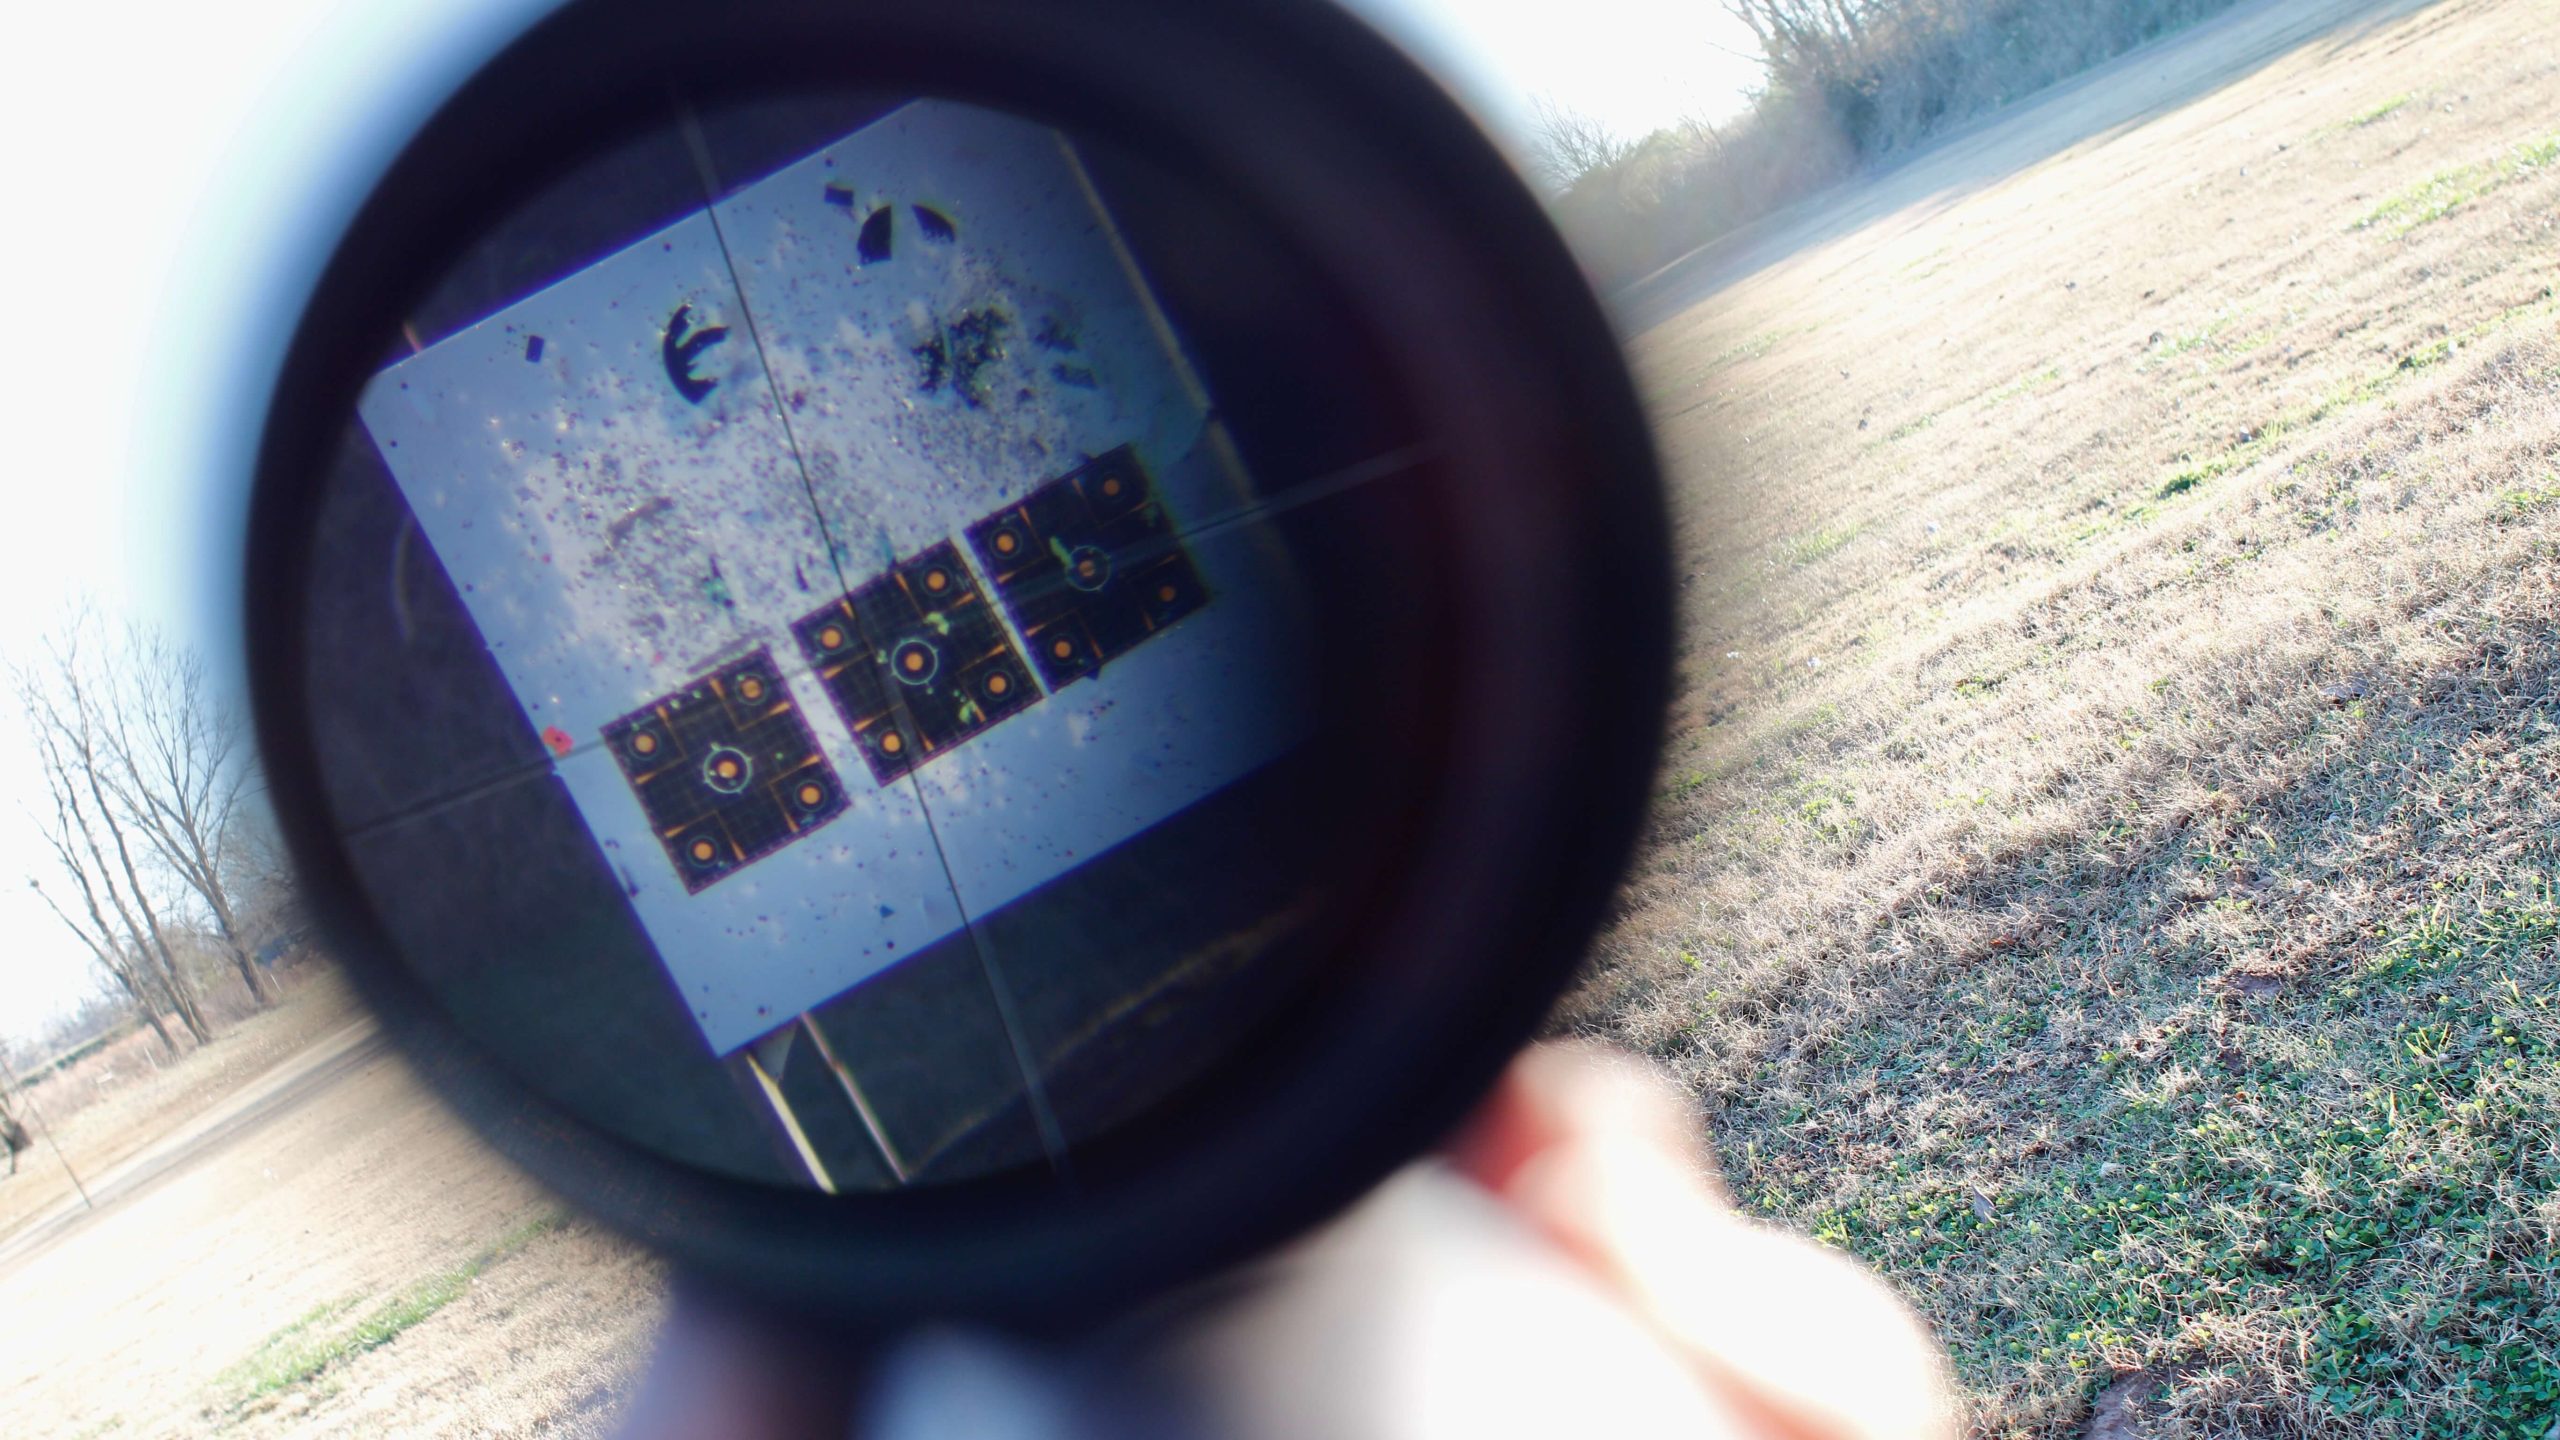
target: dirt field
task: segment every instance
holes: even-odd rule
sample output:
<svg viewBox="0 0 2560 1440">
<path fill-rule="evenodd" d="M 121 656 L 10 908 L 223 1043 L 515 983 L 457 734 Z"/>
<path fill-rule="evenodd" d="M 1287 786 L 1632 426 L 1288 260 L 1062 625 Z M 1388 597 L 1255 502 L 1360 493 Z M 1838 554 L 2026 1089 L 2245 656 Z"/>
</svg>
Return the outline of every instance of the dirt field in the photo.
<svg viewBox="0 0 2560 1440">
<path fill-rule="evenodd" d="M 1982 1434 L 2060 1436 L 2128 1406 L 2142 1435 L 2532 1437 L 2560 1420 L 2560 744 L 2560 7 L 2546 0 L 2368 4 L 2255 4 L 2001 115 L 1879 183 L 1811 205 L 1652 279 L 1632 298 L 1636 354 L 1678 487 L 1687 653 L 1654 837 L 1570 1024 L 1646 1049 L 1695 1087 L 1736 1190 L 1757 1210 L 1869 1259 L 1923 1306 L 1955 1353 Z"/>
<path fill-rule="evenodd" d="M 654 1263 L 578 1221 L 461 1130 L 371 1032 L 341 1007 L 325 1013 L 337 1026 L 271 1070 L 243 1078 L 175 1135 L 83 1177 L 111 1198 L 97 1211 L 0 1240 L 0 1382 L 15 1435 L 594 1435 L 602 1432 L 661 1312 L 661 1276 Z M 307 1035 L 315 1016 L 285 1022 Z M 228 1079 L 211 1049 L 206 1069 Z"/>
</svg>

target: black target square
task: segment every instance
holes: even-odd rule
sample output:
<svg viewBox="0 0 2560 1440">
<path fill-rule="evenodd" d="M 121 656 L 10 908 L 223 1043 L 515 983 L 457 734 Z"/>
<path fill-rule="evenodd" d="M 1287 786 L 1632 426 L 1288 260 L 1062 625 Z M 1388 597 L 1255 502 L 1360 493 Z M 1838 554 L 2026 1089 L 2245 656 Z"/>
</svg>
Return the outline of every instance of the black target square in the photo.
<svg viewBox="0 0 2560 1440">
<path fill-rule="evenodd" d="M 1086 463 L 968 529 L 969 542 L 1050 690 L 1097 672 L 1108 662 L 1205 605 L 1210 597 L 1194 563 L 1165 514 L 1147 472 L 1131 448 L 1123 446 Z"/>
<path fill-rule="evenodd" d="M 956 547 L 946 540 L 896 564 L 886 573 L 795 622 L 793 634 L 861 750 L 877 782 L 884 785 L 1038 700 L 1040 694 L 1019 652 Z"/>
<path fill-rule="evenodd" d="M 761 647 L 603 727 L 603 736 L 689 893 L 693 894 L 786 845 L 842 813 L 848 802 L 843 788 L 792 699 L 767 648 Z"/>
</svg>

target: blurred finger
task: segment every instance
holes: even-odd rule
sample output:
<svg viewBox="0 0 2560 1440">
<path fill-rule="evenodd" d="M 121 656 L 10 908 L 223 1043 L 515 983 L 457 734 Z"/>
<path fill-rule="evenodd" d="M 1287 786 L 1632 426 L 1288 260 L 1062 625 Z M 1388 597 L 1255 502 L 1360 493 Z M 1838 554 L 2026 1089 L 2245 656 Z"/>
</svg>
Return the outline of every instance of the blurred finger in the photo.
<svg viewBox="0 0 2560 1440">
<path fill-rule="evenodd" d="M 1770 1434 L 1859 1440 L 1952 1435 L 1953 1416 L 1941 1353 L 1909 1310 L 1881 1283 L 1846 1258 L 1793 1236 L 1742 1221 L 1727 1207 L 1698 1141 L 1696 1119 L 1665 1084 L 1630 1060 L 1584 1046 L 1533 1049 L 1511 1072 L 1483 1114 L 1452 1146 L 1452 1161 L 1588 1267 L 1680 1349 L 1727 1404 L 1759 1417 Z"/>
</svg>

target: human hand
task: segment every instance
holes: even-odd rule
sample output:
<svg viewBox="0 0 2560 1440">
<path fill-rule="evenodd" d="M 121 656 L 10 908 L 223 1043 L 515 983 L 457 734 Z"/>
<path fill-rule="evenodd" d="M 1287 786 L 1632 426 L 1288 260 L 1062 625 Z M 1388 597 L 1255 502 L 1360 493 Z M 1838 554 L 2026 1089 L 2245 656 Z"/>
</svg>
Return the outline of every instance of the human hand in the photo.
<svg viewBox="0 0 2560 1440">
<path fill-rule="evenodd" d="M 1449 1151 L 1453 1165 L 1559 1247 L 1676 1353 L 1728 1415 L 1735 1435 L 1810 1440 L 1874 1440 L 1954 1434 L 1953 1409 L 1940 1351 L 1906 1306 L 1875 1278 L 1841 1256 L 1795 1236 L 1746 1221 L 1732 1211 L 1699 1140 L 1696 1119 L 1661 1080 L 1627 1057 L 1585 1046 L 1552 1045 L 1525 1051 Z"/>
<path fill-rule="evenodd" d="M 1668 1086 L 1632 1059 L 1584 1046 L 1539 1046 L 1523 1054 L 1440 1160 L 1412 1167 L 1334 1225 L 1217 1287 L 1220 1298 L 1182 1297 L 1067 1354 L 948 1330 L 908 1341 L 872 1367 L 849 1367 L 825 1338 L 680 1294 L 648 1379 L 626 1419 L 626 1437 L 844 1435 L 848 1409 L 864 1417 L 851 1433 L 874 1440 L 947 1435 L 1217 1437 L 1221 1440 L 1480 1440 L 1490 1436 L 1677 1435 L 1714 1440 L 1940 1440 L 1956 1431 L 1939 1350 L 1892 1292 L 1840 1255 L 1734 1215 L 1697 1140 L 1696 1119 Z"/>
<path fill-rule="evenodd" d="M 1522 1055 L 1440 1161 L 1410 1168 L 1333 1226 L 1261 1266 L 1258 1284 L 1219 1312 L 1184 1314 L 1168 1368 L 1205 1423 L 1190 1431 L 1240 1440 L 1433 1440 L 1500 1436 L 1675 1435 L 1721 1440 L 1933 1440 L 1955 1430 L 1941 1358 L 1913 1316 L 1886 1288 L 1840 1255 L 1734 1215 L 1713 1178 L 1694 1114 L 1660 1078 L 1627 1057 L 1583 1046 L 1540 1046 Z"/>
</svg>

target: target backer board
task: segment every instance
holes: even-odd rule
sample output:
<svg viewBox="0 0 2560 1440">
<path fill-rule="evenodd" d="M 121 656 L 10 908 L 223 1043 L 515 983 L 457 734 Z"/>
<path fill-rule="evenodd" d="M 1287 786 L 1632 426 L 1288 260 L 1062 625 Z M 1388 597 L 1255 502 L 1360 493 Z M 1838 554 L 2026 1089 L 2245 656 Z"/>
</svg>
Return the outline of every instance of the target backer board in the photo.
<svg viewBox="0 0 2560 1440">
<path fill-rule="evenodd" d="M 362 420 L 714 1051 L 729 1052 L 1274 760 L 1305 733 L 1303 633 L 1285 569 L 1210 421 L 1205 400 L 1065 142 L 1043 127 L 970 107 L 918 101 L 384 370 L 362 397 Z"/>
</svg>

